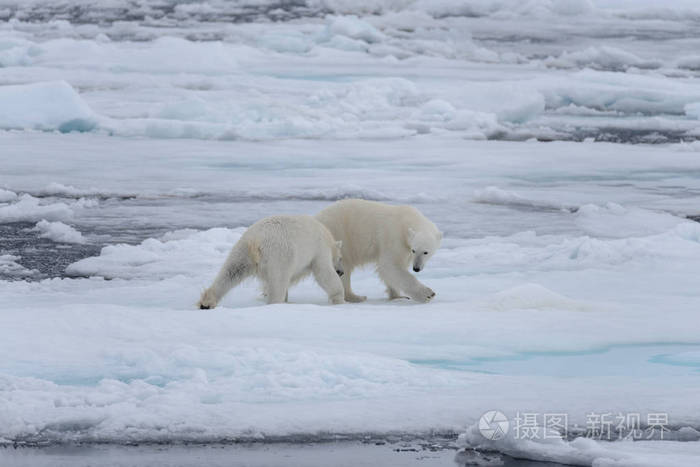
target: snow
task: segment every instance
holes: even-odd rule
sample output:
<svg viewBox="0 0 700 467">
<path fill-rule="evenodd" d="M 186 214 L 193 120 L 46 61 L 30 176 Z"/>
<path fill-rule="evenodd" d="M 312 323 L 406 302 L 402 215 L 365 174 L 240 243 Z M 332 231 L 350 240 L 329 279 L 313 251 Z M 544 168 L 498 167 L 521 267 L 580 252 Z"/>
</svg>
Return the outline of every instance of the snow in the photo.
<svg viewBox="0 0 700 467">
<path fill-rule="evenodd" d="M 0 189 L 0 203 L 6 203 L 12 201 L 13 201 L 17 198 L 17 194 L 13 192 L 8 190 Z"/>
<path fill-rule="evenodd" d="M 462 431 L 486 410 L 566 410 L 582 426 L 589 411 L 667 411 L 674 429 L 699 426 L 696 310 L 700 303 L 694 285 L 700 258 L 700 226 L 676 214 L 696 208 L 697 162 L 693 152 L 678 152 L 669 146 L 563 143 L 501 143 L 424 136 L 410 140 L 347 142 L 341 147 L 300 140 L 276 143 L 139 140 L 77 133 L 65 135 L 8 133 L 1 137 L 10 155 L 25 154 L 44 168 L 40 176 L 22 171 L 22 158 L 5 157 L 6 186 L 21 195 L 9 206 L 35 199 L 24 190 L 50 197 L 41 202 L 70 207 L 70 225 L 87 235 L 97 228 L 107 243 L 99 254 L 77 261 L 66 269 L 71 278 L 0 282 L 0 349 L 6 357 L 0 365 L 5 438 L 96 441 L 213 440 L 228 437 L 252 438 L 400 432 Z M 219 308 L 205 313 L 193 306 L 244 229 L 260 217 L 278 212 L 312 213 L 347 193 L 415 204 L 446 232 L 443 244 L 420 277 L 439 294 L 431 305 L 385 301 L 383 288 L 370 268 L 353 275 L 354 288 L 370 296 L 367 303 L 332 306 L 312 280 L 290 290 L 290 305 L 263 306 L 257 282 L 251 279 L 227 295 Z M 100 202 L 80 209 L 80 196 L 99 196 Z M 92 189 L 105 165 L 110 166 L 110 179 Z M 635 388 L 633 399 L 609 387 Z M 143 232 L 136 243 L 125 227 Z M 683 183 L 691 191 L 661 189 Z M 426 165 L 423 154 L 435 156 Z"/>
<path fill-rule="evenodd" d="M 655 212 L 638 208 L 627 208 L 615 203 L 608 203 L 604 206 L 588 204 L 580 207 L 576 213 L 576 223 L 587 233 L 598 236 L 621 238 L 639 236 L 665 232 L 684 222 L 682 218 L 663 212 Z"/>
<path fill-rule="evenodd" d="M 75 276 L 99 276 L 107 278 L 162 278 L 177 274 L 189 275 L 190 271 L 209 266 L 211 257 L 218 258 L 225 257 L 242 233 L 240 229 L 234 230 L 217 228 L 202 232 L 194 230 L 182 230 L 168 233 L 161 239 L 150 238 L 138 245 L 117 244 L 104 247 L 99 256 L 86 258 L 70 265 L 66 270 L 67 274 Z"/>
<path fill-rule="evenodd" d="M 56 182 L 52 182 L 40 190 L 38 194 L 43 197 L 47 197 L 51 196 L 72 198 L 95 197 L 108 197 L 110 194 L 95 188 L 79 189 L 69 185 L 67 186 Z"/>
<path fill-rule="evenodd" d="M 687 115 L 693 118 L 698 119 L 700 120 L 700 102 L 695 102 L 697 103 L 686 104 L 684 108 L 686 115 Z"/>
<path fill-rule="evenodd" d="M 473 199 L 477 202 L 489 204 L 496 204 L 516 206 L 525 206 L 534 208 L 549 209 L 573 209 L 555 201 L 543 199 L 544 200 L 528 199 L 515 192 L 501 189 L 496 186 L 489 186 L 485 188 L 475 190 Z"/>
<path fill-rule="evenodd" d="M 528 458 L 594 465 L 693 465 L 700 426 L 700 294 L 696 289 L 700 256 L 698 126 L 697 24 L 700 13 L 693 2 L 669 3 L 583 0 L 485 1 L 324 0 L 304 2 L 184 2 L 134 0 L 127 20 L 120 2 L 0 1 L 0 86 L 0 440 L 30 442 L 145 442 L 349 438 L 465 433 L 468 444 Z M 371 266 L 353 273 L 353 288 L 369 298 L 367 303 L 332 306 L 312 279 L 291 288 L 289 305 L 265 306 L 255 279 L 231 291 L 216 310 L 200 311 L 194 305 L 245 228 L 267 214 L 311 214 L 346 196 L 415 205 L 445 232 L 444 243 L 418 277 L 438 293 L 432 304 L 388 300 Z M 488 410 L 568 413 L 570 426 L 584 426 L 589 412 L 665 412 L 675 440 L 608 443 L 582 439 L 528 444 L 512 438 L 489 444 L 470 428 Z"/>
<path fill-rule="evenodd" d="M 696 55 L 686 56 L 679 58 L 676 64 L 678 68 L 690 70 L 700 70 L 700 56 Z"/>
<path fill-rule="evenodd" d="M 642 68 L 657 68 L 661 67 L 661 62 L 645 61 L 635 55 L 620 49 L 603 46 L 601 47 L 592 47 L 582 50 L 570 53 L 566 52 L 555 59 L 548 59 L 546 63 L 551 66 L 565 68 L 590 67 L 596 69 L 615 71 L 625 71 L 631 67 Z"/>
<path fill-rule="evenodd" d="M 40 53 L 40 49 L 30 41 L 19 39 L 12 39 L 0 38 L 0 67 L 17 66 L 25 66 L 29 65 L 33 62 L 33 58 Z"/>
<path fill-rule="evenodd" d="M 2 254 L 4 255 L 0 255 L 0 273 L 11 278 L 25 278 L 33 276 L 37 273 L 36 272 L 28 269 L 16 262 L 21 259 L 19 256 Z"/>
<path fill-rule="evenodd" d="M 592 134 L 610 139 L 627 137 L 628 125 L 675 140 L 695 138 L 692 105 L 700 101 L 692 51 L 700 45 L 693 38 L 692 16 L 685 19 L 687 4 L 670 10 L 681 16 L 652 22 L 635 15 L 633 5 L 622 5 L 622 9 L 585 1 L 545 1 L 529 2 L 331 2 L 310 6 L 333 14 L 288 22 L 227 24 L 212 30 L 211 19 L 264 10 L 264 4 L 214 1 L 199 5 L 173 4 L 172 14 L 147 2 L 138 2 L 150 21 L 79 24 L 55 20 L 40 29 L 21 15 L 62 9 L 62 5 L 14 5 L 15 18 L 0 29 L 0 57 L 3 84 L 23 83 L 23 95 L 8 87 L 7 92 L 17 110 L 0 121 L 0 127 L 69 131 L 96 131 L 116 135 L 161 138 L 276 140 L 289 138 L 366 139 L 404 137 L 447 130 L 469 139 L 581 139 Z M 51 119 L 40 106 L 41 118 L 25 114 L 32 105 L 49 105 L 40 92 L 57 85 L 62 89 L 49 91 L 62 100 Z M 93 12 L 89 22 L 115 14 L 119 9 L 105 4 Z M 450 105 L 436 114 L 435 101 Z M 624 39 L 625 32 L 640 38 L 635 43 Z M 608 30 L 621 29 L 620 37 L 609 37 Z M 608 118 L 580 118 L 586 112 Z M 580 42 L 570 42 L 565 37 L 584 37 Z M 655 42 L 654 33 L 667 38 Z M 82 15 L 82 9 L 64 13 Z M 512 30 L 522 31 L 514 40 Z M 316 71 L 304 77 L 305 69 Z"/>
<path fill-rule="evenodd" d="M 95 202 L 90 200 L 82 199 L 77 201 L 69 202 L 42 203 L 40 199 L 27 194 L 24 194 L 16 198 L 16 202 L 0 205 L 0 220 L 3 222 L 12 222 L 46 220 L 64 220 L 72 218 L 76 209 L 94 206 Z"/>
<path fill-rule="evenodd" d="M 538 284 L 530 283 L 526 283 L 496 293 L 488 297 L 481 303 L 481 307 L 485 310 L 494 311 L 521 310 L 536 309 L 543 310 L 590 311 L 601 308 L 601 304 L 590 304 L 583 301 L 577 301 L 556 293 Z"/>
<path fill-rule="evenodd" d="M 59 221 L 51 222 L 44 220 L 42 220 L 36 224 L 35 229 L 39 231 L 42 238 L 47 238 L 60 243 L 75 243 L 79 244 L 87 242 L 86 241 L 82 234 L 78 231 L 70 226 Z"/>
<path fill-rule="evenodd" d="M 24 129 L 57 130 L 62 132 L 75 131 L 88 131 L 95 127 L 95 116 L 89 107 L 66 81 L 56 81 L 22 85 L 0 86 L 0 108 L 4 109 L 0 117 L 0 129 Z"/>
<path fill-rule="evenodd" d="M 345 16 L 330 18 L 330 22 L 323 33 L 324 40 L 330 40 L 333 36 L 338 35 L 370 43 L 382 42 L 386 37 L 373 26 L 354 15 Z"/>
<path fill-rule="evenodd" d="M 147 43 L 136 42 L 116 43 L 111 41 L 63 39 L 57 39 L 43 43 L 40 47 L 42 61 L 49 60 L 56 62 L 73 62 L 74 66 L 94 71 L 105 71 L 117 73 L 149 72 L 154 74 L 167 73 L 222 73 L 236 71 L 238 67 L 234 52 L 239 49 L 220 42 L 211 42 L 199 43 L 176 37 L 161 37 Z"/>
</svg>

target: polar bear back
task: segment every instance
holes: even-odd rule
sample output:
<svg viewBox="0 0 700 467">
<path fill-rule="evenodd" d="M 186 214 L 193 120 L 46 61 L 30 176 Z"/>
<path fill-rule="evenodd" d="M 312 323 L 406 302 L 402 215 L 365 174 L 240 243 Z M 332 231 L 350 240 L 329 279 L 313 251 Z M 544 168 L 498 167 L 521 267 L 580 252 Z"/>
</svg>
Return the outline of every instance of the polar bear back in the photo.
<svg viewBox="0 0 700 467">
<path fill-rule="evenodd" d="M 286 260 L 293 270 L 299 270 L 308 266 L 308 262 L 318 255 L 320 246 L 330 249 L 333 244 L 333 237 L 326 227 L 311 216 L 302 215 L 292 216 L 279 215 L 265 218 L 255 223 L 245 232 L 241 238 L 247 244 L 252 260 L 256 263 L 272 258 L 277 262 L 281 260 Z"/>
<path fill-rule="evenodd" d="M 381 255 L 390 252 L 397 262 L 408 261 L 409 246 L 407 237 L 409 229 L 417 231 L 427 231 L 435 235 L 439 233 L 437 227 L 416 209 L 410 206 L 398 206 L 358 199 L 348 199 L 334 203 L 317 214 L 316 218 L 328 228 L 335 239 L 343 242 L 343 261 L 347 269 L 378 261 Z"/>
</svg>

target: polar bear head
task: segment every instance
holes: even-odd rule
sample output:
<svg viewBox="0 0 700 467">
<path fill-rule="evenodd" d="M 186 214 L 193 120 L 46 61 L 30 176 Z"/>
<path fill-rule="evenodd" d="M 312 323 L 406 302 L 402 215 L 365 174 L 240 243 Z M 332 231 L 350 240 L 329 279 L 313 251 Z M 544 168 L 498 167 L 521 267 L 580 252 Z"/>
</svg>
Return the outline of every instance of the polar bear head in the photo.
<svg viewBox="0 0 700 467">
<path fill-rule="evenodd" d="M 344 270 L 342 260 L 342 252 L 341 254 L 342 246 L 342 241 L 335 241 L 333 247 L 333 264 L 336 272 L 341 278 L 344 274 Z"/>
<path fill-rule="evenodd" d="M 438 231 L 436 233 L 428 231 L 418 231 L 408 228 L 408 243 L 411 249 L 411 260 L 413 271 L 420 272 L 428 261 L 439 247 L 442 237 L 442 232 Z"/>
</svg>

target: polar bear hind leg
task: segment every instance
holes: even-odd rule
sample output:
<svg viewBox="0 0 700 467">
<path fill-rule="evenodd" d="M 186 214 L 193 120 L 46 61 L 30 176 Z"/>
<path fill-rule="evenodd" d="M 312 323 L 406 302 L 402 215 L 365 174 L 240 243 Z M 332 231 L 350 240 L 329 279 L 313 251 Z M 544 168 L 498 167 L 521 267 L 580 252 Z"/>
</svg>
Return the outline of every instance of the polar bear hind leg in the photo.
<svg viewBox="0 0 700 467">
<path fill-rule="evenodd" d="M 315 259 L 312 265 L 312 272 L 316 281 L 324 290 L 333 304 L 339 304 L 344 303 L 344 288 L 341 279 L 333 266 L 332 259 L 323 256 L 322 257 Z"/>
<path fill-rule="evenodd" d="M 277 270 L 278 271 L 270 270 L 273 268 L 266 268 L 261 271 L 259 277 L 262 283 L 267 305 L 268 304 L 284 303 L 288 297 L 289 280 L 281 271 Z"/>
<path fill-rule="evenodd" d="M 309 270 L 305 270 L 293 276 L 290 280 L 289 287 L 291 287 L 295 285 L 301 281 L 309 275 L 311 271 Z M 288 288 L 285 294 L 285 298 L 284 302 L 288 304 Z"/>
<path fill-rule="evenodd" d="M 255 265 L 250 259 L 248 246 L 242 242 L 238 242 L 232 250 L 218 274 L 212 286 L 204 291 L 198 303 L 199 309 L 210 309 L 214 308 L 226 293 L 241 282 L 255 273 Z"/>
<path fill-rule="evenodd" d="M 357 295 L 352 291 L 351 284 L 351 279 L 352 269 L 346 268 L 345 272 L 341 279 L 344 290 L 344 297 L 347 302 L 356 303 L 362 302 L 367 300 L 367 296 L 361 296 Z"/>
</svg>

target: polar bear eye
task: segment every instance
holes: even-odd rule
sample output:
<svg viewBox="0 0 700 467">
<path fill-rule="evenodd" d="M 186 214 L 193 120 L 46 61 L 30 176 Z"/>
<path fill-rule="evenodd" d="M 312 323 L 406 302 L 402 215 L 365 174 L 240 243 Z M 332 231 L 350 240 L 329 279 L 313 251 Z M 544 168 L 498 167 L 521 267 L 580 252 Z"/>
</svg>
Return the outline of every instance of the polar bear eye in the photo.
<svg viewBox="0 0 700 467">
<path fill-rule="evenodd" d="M 414 249 L 410 250 L 413 252 L 411 253 L 415 253 L 415 250 Z"/>
<path fill-rule="evenodd" d="M 426 251 L 424 251 L 423 254 L 426 255 L 429 253 Z"/>
</svg>

